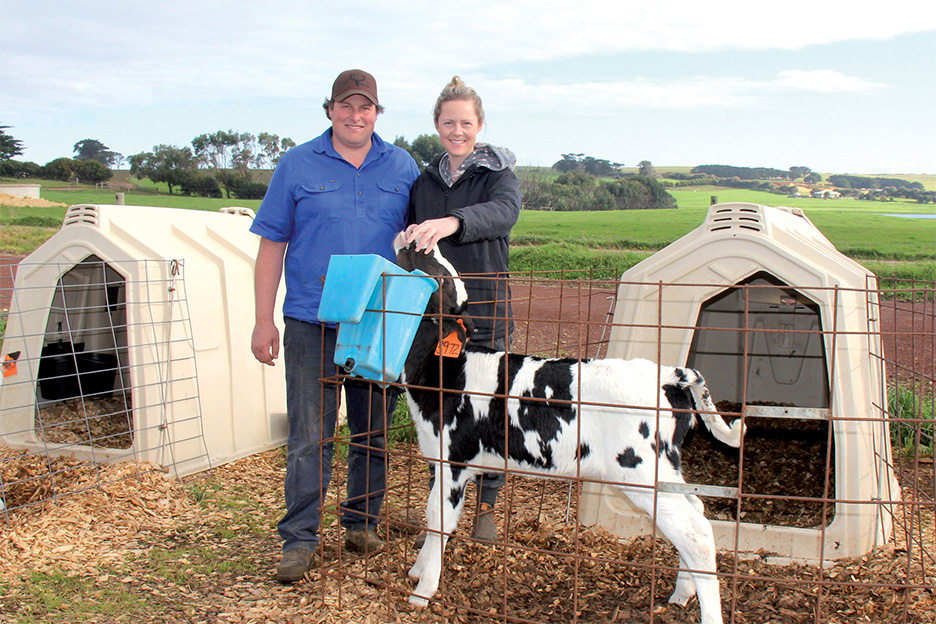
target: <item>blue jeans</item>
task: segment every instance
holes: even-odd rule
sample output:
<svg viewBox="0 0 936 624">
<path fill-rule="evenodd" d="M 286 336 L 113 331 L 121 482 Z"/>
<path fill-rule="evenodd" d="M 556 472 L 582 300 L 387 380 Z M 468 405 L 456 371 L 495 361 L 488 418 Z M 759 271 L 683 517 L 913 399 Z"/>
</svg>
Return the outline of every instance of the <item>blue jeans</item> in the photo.
<svg viewBox="0 0 936 624">
<path fill-rule="evenodd" d="M 320 381 L 323 376 L 333 377 L 337 369 L 333 362 L 338 330 L 286 317 L 284 349 L 289 427 L 287 446 L 287 468 L 284 486 L 286 513 L 278 524 L 278 532 L 284 541 L 283 551 L 298 547 L 314 550 L 318 543 L 321 508 L 331 477 L 333 443 L 327 440 L 334 436 L 340 386 Z M 386 430 L 397 402 L 399 390 L 360 380 L 346 380 L 344 384 L 349 429 L 351 436 L 348 452 L 347 498 L 340 503 L 341 523 L 346 529 L 356 530 L 376 526 L 386 489 L 386 470 L 385 466 Z"/>
</svg>

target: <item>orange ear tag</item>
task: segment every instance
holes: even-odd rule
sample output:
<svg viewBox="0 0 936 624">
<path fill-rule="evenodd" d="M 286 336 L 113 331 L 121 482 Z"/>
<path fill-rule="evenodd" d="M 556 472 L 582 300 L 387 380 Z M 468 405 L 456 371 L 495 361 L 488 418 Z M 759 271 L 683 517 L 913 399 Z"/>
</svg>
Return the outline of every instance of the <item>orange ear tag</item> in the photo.
<svg viewBox="0 0 936 624">
<path fill-rule="evenodd" d="M 19 358 L 20 352 L 18 351 L 5 355 L 2 365 L 2 377 L 10 377 L 17 374 L 17 369 L 16 360 Z"/>
<path fill-rule="evenodd" d="M 436 346 L 435 355 L 444 357 L 457 358 L 460 354 L 464 345 L 455 329 Z M 458 322 L 464 330 L 464 325 L 459 318 Z"/>
</svg>

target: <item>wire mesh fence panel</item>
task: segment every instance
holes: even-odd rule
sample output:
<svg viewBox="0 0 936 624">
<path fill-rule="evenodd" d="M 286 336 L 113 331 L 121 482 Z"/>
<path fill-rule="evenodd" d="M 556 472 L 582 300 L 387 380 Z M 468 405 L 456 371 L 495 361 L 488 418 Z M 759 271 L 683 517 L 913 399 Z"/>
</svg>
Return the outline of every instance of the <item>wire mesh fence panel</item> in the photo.
<svg viewBox="0 0 936 624">
<path fill-rule="evenodd" d="M 0 267 L 5 274 L 2 284 L 3 320 L 3 383 L 0 398 L 0 433 L 3 443 L 0 461 L 0 497 L 7 512 L 100 485 L 98 466 L 106 462 L 130 460 L 138 462 L 139 470 L 174 471 L 178 462 L 197 461 L 205 456 L 195 357 L 182 261 L 135 261 L 107 262 L 92 254 L 75 263 L 59 264 L 21 262 Z M 22 277 L 14 290 L 16 272 Z"/>
<path fill-rule="evenodd" d="M 782 402 L 757 400 L 753 383 L 739 391 L 740 402 L 715 400 L 726 419 L 745 418 L 745 437 L 740 448 L 727 447 L 697 426 L 682 447 L 681 466 L 687 486 L 658 482 L 653 491 L 658 500 L 678 493 L 699 497 L 715 527 L 722 615 L 725 622 L 924 622 L 936 615 L 934 541 L 936 488 L 933 477 L 933 349 L 936 338 L 936 284 L 901 284 L 885 291 L 874 286 L 844 295 L 831 286 L 828 310 L 813 309 L 796 284 L 738 284 L 741 324 L 732 330 L 741 349 L 729 351 L 736 358 L 772 367 L 771 376 L 792 378 L 789 359 L 819 358 L 823 374 L 810 376 L 818 386 Z M 334 521 L 322 529 L 323 551 L 312 586 L 331 595 L 334 613 L 364 612 L 391 622 L 695 622 L 700 616 L 695 597 L 685 607 L 668 602 L 686 565 L 668 541 L 652 531 L 649 516 L 636 529 L 630 520 L 640 513 L 604 492 L 618 484 L 555 475 L 544 479 L 533 470 L 506 463 L 495 468 L 508 476 L 494 509 L 498 538 L 493 544 L 471 538 L 477 490 L 468 480 L 463 511 L 444 551 L 440 589 L 423 611 L 405 602 L 416 586 L 407 576 L 419 553 L 415 538 L 424 528 L 430 475 L 418 445 L 407 440 L 390 446 L 387 494 L 377 531 L 388 547 L 363 556 L 346 546 L 338 519 L 344 467 L 338 461 L 327 509 Z M 604 357 L 614 324 L 610 320 L 619 284 L 577 275 L 574 280 L 545 279 L 534 274 L 515 277 L 511 285 L 515 330 L 511 350 L 558 358 Z M 859 367 L 877 367 L 882 383 L 861 394 L 857 407 L 838 411 L 844 375 L 856 375 Z M 868 301 L 859 327 L 843 321 L 851 314 L 840 302 Z M 814 314 L 817 322 L 788 326 L 770 324 L 783 314 Z M 679 285 L 656 284 L 663 300 Z M 816 340 L 819 347 L 797 351 L 797 345 Z M 660 333 L 669 326 L 651 322 L 647 327 Z M 339 447 L 349 442 L 341 431 L 334 440 Z M 859 354 L 846 353 L 857 344 L 866 345 Z M 698 333 L 705 323 L 685 327 Z M 747 375 L 763 374 L 748 365 Z M 808 372 L 809 361 L 796 366 Z"/>
<path fill-rule="evenodd" d="M 709 296 L 700 308 L 708 314 L 685 324 L 664 320 L 667 306 L 681 299 L 682 284 L 644 284 L 661 305 L 653 318 L 613 318 L 622 285 L 615 277 L 585 272 L 558 276 L 531 273 L 510 278 L 515 329 L 510 352 L 565 359 L 575 368 L 581 359 L 606 357 L 616 330 L 638 326 L 658 343 L 671 330 L 688 336 L 686 351 L 696 348 L 695 365 L 712 385 L 713 397 L 726 420 L 744 419 L 747 431 L 739 449 L 724 446 L 699 425 L 686 437 L 678 457 L 685 484 L 660 480 L 645 488 L 659 504 L 671 496 L 698 497 L 714 529 L 722 620 L 729 622 L 877 622 L 912 623 L 933 621 L 936 605 L 934 442 L 934 347 L 936 343 L 936 284 L 913 282 L 845 291 L 830 285 L 825 293 L 771 281 L 735 284 L 729 297 Z M 484 467 L 508 475 L 493 510 L 498 539 L 490 543 L 471 538 L 478 488 L 469 480 L 464 493 L 463 511 L 444 551 L 439 590 L 425 609 L 407 603 L 417 583 L 407 577 L 419 554 L 414 540 L 425 528 L 431 475 L 404 408 L 388 426 L 387 490 L 376 531 L 387 547 L 363 555 L 346 546 L 339 505 L 346 492 L 348 445 L 357 444 L 341 427 L 336 433 L 334 469 L 323 511 L 321 549 L 307 579 L 288 591 L 305 601 L 292 614 L 279 612 L 284 622 L 299 612 L 323 622 L 698 622 L 701 608 L 694 597 L 684 606 L 668 602 L 689 568 L 668 540 L 653 531 L 651 518 L 611 492 L 618 483 L 557 474 L 544 476 L 529 468 L 504 462 Z M 100 487 L 95 475 L 111 453 L 130 453 L 149 432 L 135 417 L 139 405 L 133 381 L 126 404 L 117 381 L 97 412 L 85 401 L 69 406 L 69 397 L 48 400 L 41 387 L 30 390 L 29 411 L 8 434 L 32 435 L 42 450 L 4 449 L 0 462 L 5 496 L 16 486 L 16 510 L 67 491 Z M 192 361 L 170 356 L 185 338 L 146 340 L 165 373 L 152 386 L 168 398 L 165 379 L 188 383 L 198 378 Z M 824 374 L 805 376 L 819 386 L 780 401 L 756 395 L 768 372 L 788 385 L 817 358 Z M 859 393 L 847 376 L 869 370 L 882 382 Z M 252 595 L 274 594 L 272 575 L 262 571 L 253 577 Z M 40 345 L 57 344 L 57 322 L 31 337 L 13 332 Z M 74 322 L 63 312 L 62 342 L 85 343 L 84 352 L 92 340 L 66 328 Z M 14 363 L 37 373 L 43 355 L 32 349 Z M 137 360 L 118 351 L 117 378 L 134 370 Z M 85 459 L 60 459 L 52 448 L 89 452 Z M 83 312 L 116 316 L 105 287 L 104 305 Z M 113 413 L 127 420 L 127 431 L 102 425 Z M 78 365 L 43 380 L 80 378 Z M 733 375 L 740 387 L 716 392 L 714 385 Z M 143 323 L 146 335 L 164 336 L 162 323 Z M 502 391 L 505 405 L 530 398 Z M 662 410 L 650 408 L 643 418 L 663 420 Z M 700 330 L 725 337 L 693 340 Z M 345 378 L 337 373 L 325 380 L 333 388 Z M 840 403 L 855 405 L 860 393 L 863 407 L 839 410 Z M 276 492 L 282 483 L 250 484 Z M 845 301 L 861 301 L 860 312 L 844 306 Z M 7 428 L 13 407 L 0 413 Z M 847 324 L 852 314 L 864 320 L 857 326 Z M 490 400 L 493 396 L 465 396 L 463 400 Z M 666 454 L 645 461 L 672 462 Z M 144 449 L 168 448 L 158 441 Z M 242 525 L 250 510 L 234 518 Z M 47 402 L 58 411 L 41 413 Z M 6 356 L 11 315 L 7 313 Z M 120 322 L 108 331 L 120 336 Z M 850 485 L 861 479 L 874 487 Z"/>
</svg>

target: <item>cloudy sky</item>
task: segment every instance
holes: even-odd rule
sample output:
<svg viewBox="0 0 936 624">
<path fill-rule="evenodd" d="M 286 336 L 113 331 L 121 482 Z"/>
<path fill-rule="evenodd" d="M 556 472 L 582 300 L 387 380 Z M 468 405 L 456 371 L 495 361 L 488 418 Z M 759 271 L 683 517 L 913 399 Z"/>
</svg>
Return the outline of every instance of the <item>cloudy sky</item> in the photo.
<svg viewBox="0 0 936 624">
<path fill-rule="evenodd" d="M 335 2 L 284 0 L 86 0 L 0 0 L 0 123 L 27 148 L 21 159 L 42 163 L 73 154 L 74 143 L 90 137 L 127 156 L 161 143 L 184 146 L 199 134 L 221 130 L 274 133 L 301 143 L 319 134 L 328 124 L 320 106 L 338 72 L 357 67 L 375 74 L 386 110 L 376 129 L 387 140 L 434 132 L 430 113 L 437 94 L 455 73 L 482 94 L 488 120 L 481 139 L 513 149 L 522 165 L 551 165 L 564 153 L 580 153 L 632 166 L 645 159 L 659 165 L 808 166 L 817 171 L 847 173 L 936 173 L 936 3 L 917 0 L 788 0 L 777 2 L 672 0 L 634 1 L 475 0 L 469 3 L 418 0 Z"/>
</svg>

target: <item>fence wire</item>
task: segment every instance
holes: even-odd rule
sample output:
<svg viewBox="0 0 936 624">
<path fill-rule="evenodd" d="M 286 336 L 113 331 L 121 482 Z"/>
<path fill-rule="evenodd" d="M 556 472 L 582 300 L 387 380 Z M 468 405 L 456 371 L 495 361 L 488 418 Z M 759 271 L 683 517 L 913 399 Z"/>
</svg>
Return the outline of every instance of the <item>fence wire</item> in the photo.
<svg viewBox="0 0 936 624">
<path fill-rule="evenodd" d="M 820 359 L 828 375 L 802 381 L 828 387 L 817 403 L 759 402 L 741 390 L 738 401 L 717 402 L 726 419 L 744 417 L 748 431 L 740 449 L 728 449 L 698 427 L 685 444 L 681 467 L 688 487 L 657 483 L 658 492 L 697 493 L 715 527 L 723 614 L 726 622 L 925 622 L 936 617 L 936 485 L 934 481 L 934 347 L 936 343 L 936 283 L 894 282 L 885 291 L 872 284 L 860 292 L 829 288 L 832 310 L 822 312 L 820 325 L 777 329 L 753 320 L 755 304 L 769 293 L 787 298 L 811 291 L 793 286 L 755 283 L 743 285 L 742 329 L 717 328 L 747 346 L 733 355 L 757 366 L 760 342 L 776 348 L 817 339 L 820 347 L 797 356 Z M 650 533 L 648 521 L 633 529 L 637 514 L 615 501 L 601 503 L 614 513 L 596 512 L 594 498 L 610 485 L 572 477 L 542 478 L 530 471 L 500 468 L 508 477 L 495 509 L 499 538 L 492 544 L 471 539 L 477 488 L 468 486 L 464 511 L 445 551 L 441 586 L 426 612 L 416 615 L 405 601 L 416 585 L 405 578 L 418 553 L 413 538 L 425 528 L 424 511 L 429 490 L 427 465 L 404 422 L 389 437 L 400 440 L 387 452 L 388 494 L 377 527 L 388 548 L 363 556 L 348 549 L 338 522 L 322 530 L 323 552 L 315 582 L 338 616 L 372 614 L 376 621 L 461 622 L 698 622 L 698 603 L 693 599 L 686 608 L 668 604 L 681 563 L 670 543 Z M 548 357 L 587 358 L 606 356 L 614 329 L 613 309 L 620 284 L 610 275 L 570 272 L 561 276 L 531 274 L 511 277 L 512 304 L 516 327 L 511 351 Z M 864 408 L 843 413 L 836 406 L 853 389 L 842 376 L 860 374 L 849 365 L 879 373 L 881 387 L 867 389 Z M 337 515 L 344 475 L 339 461 L 326 512 Z M 866 319 L 859 327 L 847 321 L 853 311 L 836 307 L 849 300 L 861 300 Z M 681 329 L 653 319 L 628 319 L 658 334 Z M 657 284 L 661 300 L 681 301 L 679 285 Z M 809 312 L 809 300 L 780 303 L 801 314 Z M 843 546 L 837 540 L 859 534 L 863 546 Z M 868 344 L 858 359 L 835 353 Z M 352 442 L 340 432 L 334 440 L 339 448 Z M 872 479 L 874 487 L 856 487 L 856 479 Z"/>
<path fill-rule="evenodd" d="M 741 285 L 742 328 L 710 327 L 709 331 L 731 335 L 743 347 L 733 354 L 747 363 L 764 354 L 757 351 L 758 341 L 788 349 L 797 340 L 820 339 L 819 358 L 851 346 L 855 337 L 870 345 L 857 365 L 877 370 L 882 385 L 870 392 L 867 410 L 838 414 L 843 377 L 856 371 L 827 361 L 828 405 L 754 405 L 746 389 L 718 404 L 727 419 L 745 418 L 749 433 L 737 451 L 719 447 L 704 431 L 696 431 L 683 449 L 683 475 L 718 527 L 718 577 L 725 622 L 909 622 L 933 621 L 936 573 L 936 483 L 934 483 L 936 283 L 894 282 L 886 290 L 870 284 L 860 293 L 867 321 L 859 328 L 840 321 L 852 311 L 842 311 L 835 304 L 849 293 L 832 295 L 832 326 L 774 329 L 750 321 L 751 303 L 778 286 L 758 283 Z M 683 607 L 666 603 L 681 565 L 674 548 L 648 530 L 649 522 L 613 523 L 614 516 L 630 518 L 631 510 L 606 497 L 604 507 L 614 513 L 598 514 L 594 501 L 610 485 L 573 477 L 540 478 L 529 471 L 511 470 L 494 510 L 499 539 L 493 544 L 471 539 L 475 487 L 469 486 L 464 515 L 447 546 L 440 590 L 428 609 L 418 612 L 405 602 L 415 585 L 405 577 L 418 552 L 413 539 L 423 528 L 429 473 L 406 420 L 388 424 L 387 491 L 377 530 L 388 547 L 366 556 L 348 551 L 338 517 L 346 476 L 343 461 L 337 461 L 323 516 L 321 557 L 305 587 L 318 594 L 333 620 L 386 622 L 698 622 L 698 602 Z M 198 382 L 188 331 L 167 332 L 165 323 L 189 324 L 187 313 L 160 322 L 151 310 L 169 305 L 169 294 L 140 301 L 115 299 L 108 292 L 112 279 L 101 279 L 103 304 L 63 307 L 62 326 L 43 324 L 40 331 L 16 329 L 23 326 L 1 299 L 6 365 L 33 372 L 26 398 L 2 407 L 0 413 L 5 446 L 0 447 L 0 490 L 10 515 L 16 509 L 101 485 L 95 469 L 104 461 L 138 458 L 155 450 L 171 457 L 172 441 L 160 435 L 175 408 L 171 385 Z M 515 329 L 511 351 L 546 357 L 591 358 L 608 356 L 614 334 L 626 326 L 639 326 L 662 339 L 666 332 L 699 329 L 666 323 L 660 317 L 613 321 L 620 285 L 616 276 L 595 271 L 513 275 L 510 281 Z M 99 372 L 80 367 L 77 355 L 109 349 L 88 347 L 110 335 L 118 363 L 106 398 L 87 391 L 87 376 Z M 149 366 L 122 350 L 131 351 L 131 342 L 121 343 L 120 333 L 134 331 L 149 337 L 139 347 L 161 355 L 152 362 L 156 398 L 139 400 L 132 381 L 136 367 Z M 856 463 L 849 463 L 843 451 L 854 448 L 852 432 L 864 426 L 875 434 L 862 443 L 861 472 L 874 475 L 881 485 L 866 499 L 852 498 L 845 486 Z M 77 398 L 37 383 L 43 357 L 56 357 L 70 351 L 59 345 L 43 355 L 42 347 L 67 342 L 72 344 L 71 368 L 40 380 L 67 388 L 78 385 Z M 837 556 L 834 536 L 865 521 L 864 533 L 887 533 L 860 554 Z M 176 302 L 184 301 L 184 280 L 170 278 L 172 268 L 154 265 L 144 287 L 149 292 L 173 293 Z M 117 319 L 116 307 L 127 306 L 126 319 L 87 327 L 72 321 L 71 311 Z M 746 532 L 783 535 L 785 542 L 765 543 L 760 549 L 743 547 Z M 683 285 L 653 284 L 663 308 Z M 51 299 L 39 304 L 20 304 L 15 309 L 49 314 Z M 339 459 L 352 440 L 339 430 L 334 439 Z M 4 402 L 19 374 L 3 378 Z M 780 302 L 808 313 L 808 301 Z M 656 495 L 681 491 L 659 482 Z M 8 298 L 24 296 L 4 285 L 0 293 Z M 163 416 L 142 420 L 138 414 L 153 409 Z M 329 384 L 341 384 L 342 375 L 325 380 Z M 129 320 L 137 315 L 148 320 L 136 325 Z M 110 401 L 92 408 L 93 398 Z M 12 282 L 13 268 L 2 267 Z"/>
<path fill-rule="evenodd" d="M 76 264 L 3 263 L 0 267 L 0 327 L 2 334 L 3 377 L 0 392 L 0 507 L 5 515 L 22 508 L 104 485 L 99 466 L 106 462 L 132 460 L 139 470 L 124 473 L 127 478 L 155 470 L 174 473 L 181 463 L 203 459 L 205 455 L 194 350 L 182 262 L 142 260 L 106 263 L 92 254 Z M 36 279 L 22 279 L 14 290 L 16 274 Z M 193 458 L 191 448 L 200 449 Z"/>
</svg>

